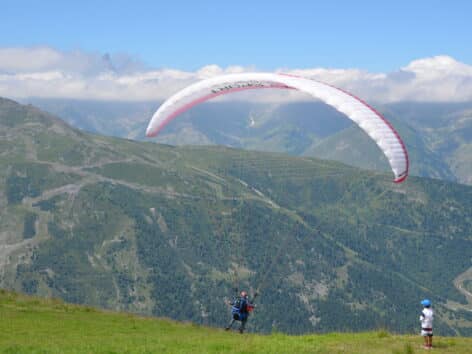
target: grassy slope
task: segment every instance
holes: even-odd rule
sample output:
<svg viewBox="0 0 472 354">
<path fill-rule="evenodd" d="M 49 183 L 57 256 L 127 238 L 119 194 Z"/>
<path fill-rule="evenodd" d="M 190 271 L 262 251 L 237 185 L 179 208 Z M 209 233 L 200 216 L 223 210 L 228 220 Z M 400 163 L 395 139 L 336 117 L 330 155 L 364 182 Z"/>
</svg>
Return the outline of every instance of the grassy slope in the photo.
<svg viewBox="0 0 472 354">
<path fill-rule="evenodd" d="M 384 331 L 360 333 L 334 333 L 322 335 L 289 336 L 280 334 L 262 335 L 227 333 L 221 330 L 162 319 L 140 317 L 124 313 L 103 312 L 90 307 L 70 305 L 54 299 L 45 300 L 0 290 L 0 351 L 10 353 L 96 353 L 100 352 L 111 353 L 166 353 L 218 353 L 222 352 L 233 353 L 371 353 L 413 353 L 421 350 L 421 338 L 417 336 L 395 336 Z M 435 337 L 436 353 L 468 353 L 472 344 L 472 338 L 459 338 Z"/>
</svg>

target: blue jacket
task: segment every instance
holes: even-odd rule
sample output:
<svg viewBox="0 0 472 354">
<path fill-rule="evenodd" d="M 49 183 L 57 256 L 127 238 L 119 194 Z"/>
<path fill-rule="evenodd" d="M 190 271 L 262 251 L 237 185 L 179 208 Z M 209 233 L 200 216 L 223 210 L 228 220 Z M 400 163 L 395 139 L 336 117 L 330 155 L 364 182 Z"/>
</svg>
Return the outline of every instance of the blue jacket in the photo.
<svg viewBox="0 0 472 354">
<path fill-rule="evenodd" d="M 249 313 L 248 308 L 248 301 L 247 299 L 242 297 L 238 297 L 233 301 L 232 306 L 232 315 L 236 314 L 240 316 L 238 317 L 242 319 L 247 318 L 247 317 Z M 239 308 L 238 306 L 239 303 Z"/>
</svg>

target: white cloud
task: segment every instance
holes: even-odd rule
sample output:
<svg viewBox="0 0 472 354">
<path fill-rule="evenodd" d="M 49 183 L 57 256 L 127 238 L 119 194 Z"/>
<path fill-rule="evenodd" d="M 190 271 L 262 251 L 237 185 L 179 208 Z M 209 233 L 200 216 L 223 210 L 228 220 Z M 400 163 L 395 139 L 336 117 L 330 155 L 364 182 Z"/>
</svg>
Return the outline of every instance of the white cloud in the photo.
<svg viewBox="0 0 472 354">
<path fill-rule="evenodd" d="M 325 69 L 321 68 L 289 71 L 294 74 L 324 81 L 351 91 L 368 100 L 383 102 L 408 101 L 431 101 L 435 102 L 462 101 L 472 101 L 472 66 L 459 62 L 448 56 L 437 56 L 415 60 L 397 71 L 388 73 L 371 73 L 355 69 Z"/>
<path fill-rule="evenodd" d="M 253 67 L 232 66 L 223 68 L 213 64 L 205 66 L 194 72 L 184 71 L 168 68 L 152 69 L 127 54 L 111 55 L 79 51 L 63 52 L 47 47 L 36 47 L 32 48 L 0 48 L 0 96 L 17 98 L 40 97 L 116 100 L 161 100 L 189 84 L 216 75 L 258 70 Z M 333 69 L 323 68 L 301 69 L 280 69 L 276 71 L 317 79 L 347 89 L 369 101 L 390 102 L 406 100 L 421 101 L 472 101 L 472 66 L 459 62 L 447 55 L 415 60 L 396 71 L 387 73 L 374 73 L 357 69 Z M 244 95 L 257 100 L 304 99 L 304 96 L 291 92 L 266 92 L 256 95 Z M 235 95 L 237 99 L 242 95 Z"/>
<path fill-rule="evenodd" d="M 61 58 L 61 53 L 49 48 L 0 48 L 0 71 L 19 73 L 26 71 L 46 70 L 58 64 Z"/>
</svg>

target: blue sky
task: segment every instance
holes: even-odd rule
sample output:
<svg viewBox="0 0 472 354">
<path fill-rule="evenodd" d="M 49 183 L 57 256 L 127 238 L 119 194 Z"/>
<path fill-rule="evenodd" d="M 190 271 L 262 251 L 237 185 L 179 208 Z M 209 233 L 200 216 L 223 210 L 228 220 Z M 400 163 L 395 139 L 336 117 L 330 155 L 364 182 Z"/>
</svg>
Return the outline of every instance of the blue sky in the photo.
<svg viewBox="0 0 472 354">
<path fill-rule="evenodd" d="M 0 5 L 0 48 L 15 47 L 48 46 L 63 51 L 77 50 L 101 53 L 128 53 L 154 68 L 168 67 L 183 70 L 195 70 L 208 64 L 254 66 L 258 69 L 327 67 L 332 68 L 357 68 L 372 71 L 393 71 L 416 59 L 445 54 L 465 63 L 472 63 L 472 26 L 470 22 L 472 0 L 427 1 L 361 1 L 255 1 L 149 1 L 5 1 Z"/>
</svg>

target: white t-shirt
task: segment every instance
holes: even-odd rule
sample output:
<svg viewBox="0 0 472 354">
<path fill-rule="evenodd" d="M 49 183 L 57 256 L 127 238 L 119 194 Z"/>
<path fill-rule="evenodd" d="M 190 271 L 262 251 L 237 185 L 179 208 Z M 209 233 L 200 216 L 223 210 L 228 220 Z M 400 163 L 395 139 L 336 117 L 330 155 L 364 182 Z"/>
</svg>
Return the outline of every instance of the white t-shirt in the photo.
<svg viewBox="0 0 472 354">
<path fill-rule="evenodd" d="M 420 317 L 421 324 L 422 328 L 432 328 L 433 326 L 433 319 L 434 313 L 432 309 L 430 308 L 424 308 Z"/>
</svg>

